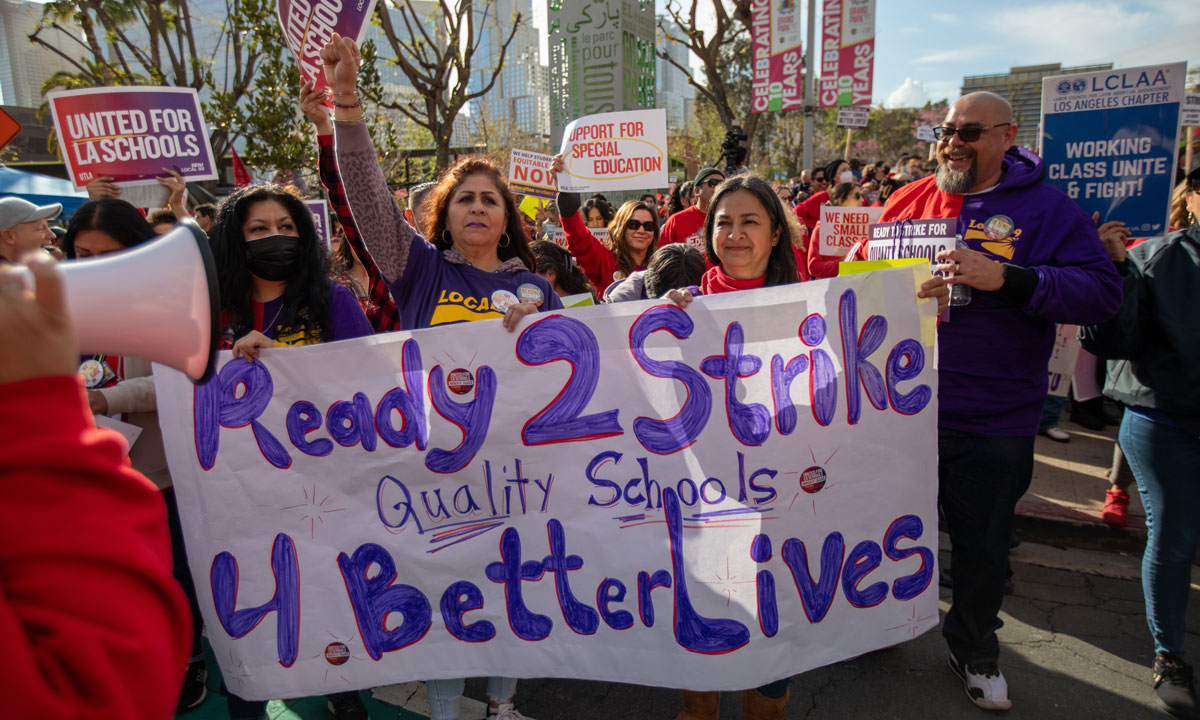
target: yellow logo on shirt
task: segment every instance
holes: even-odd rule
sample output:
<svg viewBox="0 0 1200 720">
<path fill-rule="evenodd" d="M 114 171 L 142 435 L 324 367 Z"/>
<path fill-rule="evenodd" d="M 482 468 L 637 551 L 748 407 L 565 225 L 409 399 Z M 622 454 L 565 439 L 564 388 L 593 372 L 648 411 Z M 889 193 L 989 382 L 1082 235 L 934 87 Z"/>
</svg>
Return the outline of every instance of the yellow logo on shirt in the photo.
<svg viewBox="0 0 1200 720">
<path fill-rule="evenodd" d="M 1014 257 L 1015 245 L 1022 233 L 1021 229 L 1016 228 L 1014 221 L 1006 215 L 997 215 L 989 218 L 982 223 L 974 219 L 969 220 L 967 229 L 964 235 L 964 240 L 980 240 L 980 248 L 985 252 L 1010 260 Z"/>
<path fill-rule="evenodd" d="M 503 317 L 504 313 L 494 307 L 489 297 L 466 296 L 457 291 L 442 290 L 439 296 L 431 318 L 431 326 L 436 325 L 497 318 Z"/>
</svg>

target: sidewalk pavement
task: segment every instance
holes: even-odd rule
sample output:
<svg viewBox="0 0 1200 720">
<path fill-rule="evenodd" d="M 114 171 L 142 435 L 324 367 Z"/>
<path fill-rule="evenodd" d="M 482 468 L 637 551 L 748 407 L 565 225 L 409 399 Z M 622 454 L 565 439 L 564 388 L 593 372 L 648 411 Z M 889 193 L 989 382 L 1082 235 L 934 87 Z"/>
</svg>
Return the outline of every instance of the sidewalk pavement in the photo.
<svg viewBox="0 0 1200 720">
<path fill-rule="evenodd" d="M 1135 487 L 1130 487 L 1129 527 L 1123 530 L 1107 527 L 1100 519 L 1117 428 L 1091 432 L 1065 420 L 1059 425 L 1073 436 L 1067 444 L 1037 437 L 1034 476 L 1029 490 L 1018 506 L 1018 533 L 1030 537 L 1012 551 L 1015 593 L 1005 598 L 999 635 L 1002 645 L 1001 667 L 1009 682 L 1014 708 L 1003 716 L 975 709 L 946 664 L 945 645 L 937 629 L 896 647 L 805 673 L 792 679 L 786 719 L 829 720 L 851 717 L 947 720 L 998 717 L 1014 720 L 1063 716 L 1128 719 L 1167 717 L 1157 707 L 1151 684 L 1152 643 L 1146 626 L 1140 579 L 1140 548 L 1144 541 L 1144 513 Z M 541 679 L 519 682 L 516 707 L 528 717 L 540 720 L 640 719 L 671 720 L 679 710 L 679 692 L 669 689 L 577 680 Z M 429 714 L 421 682 L 362 691 L 372 720 L 421 720 Z M 273 701 L 268 708 L 271 720 L 329 720 L 323 697 L 291 701 Z M 1191 657 L 1200 657 L 1200 573 L 1194 573 L 1188 616 L 1187 650 Z M 485 682 L 478 679 L 468 681 L 461 720 L 484 719 Z M 213 691 L 203 708 L 179 717 L 194 720 L 226 719 L 224 700 Z M 740 697 L 728 692 L 722 698 L 721 720 L 741 719 Z M 939 606 L 943 615 L 949 607 L 949 590 L 941 589 Z M 210 655 L 210 688 L 216 688 L 219 672 Z M 940 563 L 948 563 L 948 539 L 941 535 Z"/>
<path fill-rule="evenodd" d="M 1017 516 L 1069 522 L 1086 526 L 1099 526 L 1107 528 L 1100 516 L 1109 482 L 1108 475 L 1118 428 L 1111 426 L 1102 431 L 1087 430 L 1066 419 L 1068 413 L 1064 411 L 1059 427 L 1072 435 L 1069 442 L 1061 443 L 1040 435 L 1036 438 L 1034 474 L 1030 488 L 1017 507 Z M 1145 515 L 1136 486 L 1131 484 L 1128 533 L 1145 536 Z"/>
</svg>

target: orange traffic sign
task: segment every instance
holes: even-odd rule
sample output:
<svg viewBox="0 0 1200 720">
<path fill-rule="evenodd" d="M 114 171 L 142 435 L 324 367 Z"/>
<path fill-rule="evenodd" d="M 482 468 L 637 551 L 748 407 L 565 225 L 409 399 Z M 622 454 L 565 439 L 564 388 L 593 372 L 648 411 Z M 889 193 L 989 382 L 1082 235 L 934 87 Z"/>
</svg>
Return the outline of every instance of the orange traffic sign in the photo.
<svg viewBox="0 0 1200 720">
<path fill-rule="evenodd" d="M 2 149 L 10 143 L 22 130 L 22 126 L 7 113 L 2 109 L 0 109 L 0 149 Z"/>
</svg>

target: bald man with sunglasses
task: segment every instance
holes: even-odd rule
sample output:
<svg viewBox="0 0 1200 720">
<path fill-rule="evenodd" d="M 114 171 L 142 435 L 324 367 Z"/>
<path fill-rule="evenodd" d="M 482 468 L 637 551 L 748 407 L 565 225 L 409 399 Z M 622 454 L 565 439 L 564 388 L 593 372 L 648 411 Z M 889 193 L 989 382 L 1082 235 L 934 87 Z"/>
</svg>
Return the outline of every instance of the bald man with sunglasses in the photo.
<svg viewBox="0 0 1200 720">
<path fill-rule="evenodd" d="M 1043 183 L 1043 161 L 1027 149 L 1012 146 L 1018 130 L 1008 101 L 996 94 L 980 92 L 963 96 L 952 107 L 943 124 L 934 128 L 938 166 L 936 174 L 908 184 L 891 195 L 880 222 L 924 218 L 957 218 L 957 232 L 967 246 L 938 254 L 939 269 L 956 274 L 950 281 L 971 288 L 969 303 L 950 307 L 949 321 L 939 324 L 939 498 L 952 544 L 950 571 L 954 598 L 941 628 L 950 650 L 949 665 L 962 679 L 970 700 L 983 709 L 1004 710 L 1011 706 L 1004 677 L 999 669 L 998 616 L 1002 601 L 1016 502 L 1028 487 L 1032 474 L 1034 441 L 1047 388 L 1047 364 L 1058 323 L 1086 325 L 1103 322 L 1114 315 L 1122 302 L 1120 279 L 1090 217 L 1062 192 Z"/>
</svg>

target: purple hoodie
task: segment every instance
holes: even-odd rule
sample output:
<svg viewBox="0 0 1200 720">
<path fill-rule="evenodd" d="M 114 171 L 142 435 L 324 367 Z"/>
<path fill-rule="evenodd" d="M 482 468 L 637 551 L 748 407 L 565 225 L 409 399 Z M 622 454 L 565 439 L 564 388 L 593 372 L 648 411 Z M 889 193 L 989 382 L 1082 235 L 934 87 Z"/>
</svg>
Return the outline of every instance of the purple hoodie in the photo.
<svg viewBox="0 0 1200 720">
<path fill-rule="evenodd" d="M 998 293 L 971 288 L 972 299 L 969 305 L 951 308 L 949 322 L 939 324 L 939 427 L 997 436 L 1033 436 L 1036 432 L 1047 389 L 1047 365 L 1055 335 L 1055 323 L 1096 324 L 1111 319 L 1122 303 L 1121 281 L 1090 217 L 1064 193 L 1043 183 L 1042 159 L 1024 148 L 1012 147 L 1003 158 L 1004 173 L 998 185 L 988 192 L 966 195 L 948 194 L 937 189 L 934 176 L 912 183 L 894 192 L 880 222 L 909 218 L 958 217 L 958 231 L 970 248 L 998 261 L 1034 270 L 1038 282 L 1029 300 L 1022 305 Z"/>
</svg>

